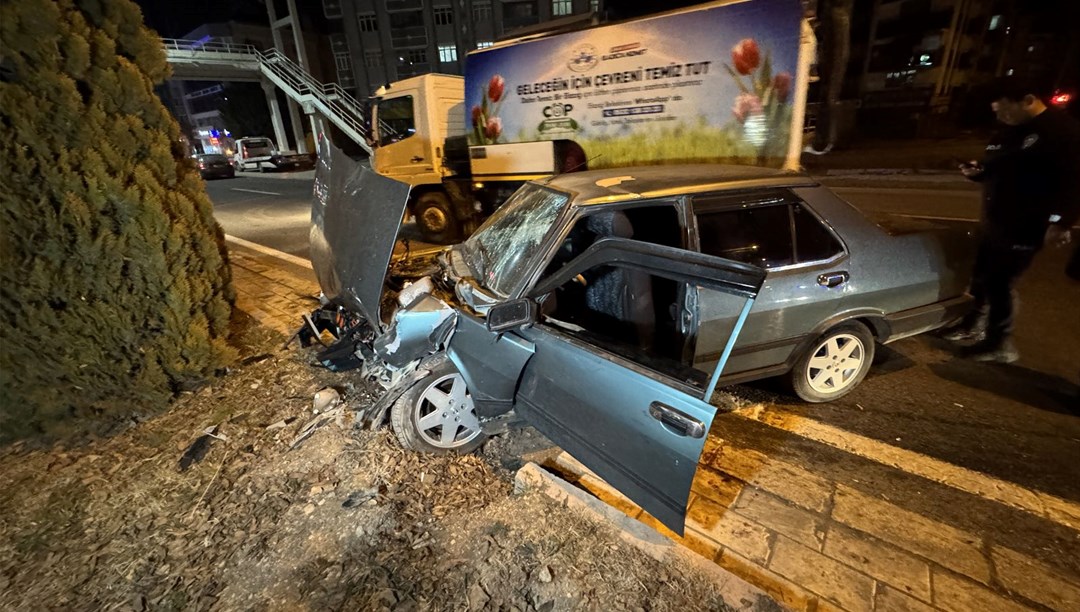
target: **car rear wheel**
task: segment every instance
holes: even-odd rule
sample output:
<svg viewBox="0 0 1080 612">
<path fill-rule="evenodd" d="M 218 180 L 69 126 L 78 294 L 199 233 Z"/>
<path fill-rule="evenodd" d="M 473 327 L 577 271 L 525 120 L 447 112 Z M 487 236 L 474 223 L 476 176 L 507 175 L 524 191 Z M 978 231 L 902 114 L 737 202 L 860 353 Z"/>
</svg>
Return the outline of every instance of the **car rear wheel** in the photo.
<svg viewBox="0 0 1080 612">
<path fill-rule="evenodd" d="M 419 228 L 426 241 L 437 243 L 448 243 L 457 240 L 460 235 L 460 224 L 455 216 L 448 197 L 442 192 L 428 192 L 419 196 L 414 207 L 414 213 Z"/>
<path fill-rule="evenodd" d="M 811 403 L 827 402 L 840 398 L 853 390 L 863 379 L 871 367 L 875 351 L 874 338 L 864 324 L 852 322 L 837 326 L 820 336 L 798 360 L 790 374 L 793 389 L 800 398 Z"/>
<path fill-rule="evenodd" d="M 400 443 L 408 449 L 442 454 L 451 453 L 465 454 L 475 449 L 486 440 L 486 435 L 482 432 L 466 382 L 450 361 L 444 361 L 433 368 L 430 374 L 419 381 L 399 398 L 391 409 L 391 425 Z"/>
</svg>

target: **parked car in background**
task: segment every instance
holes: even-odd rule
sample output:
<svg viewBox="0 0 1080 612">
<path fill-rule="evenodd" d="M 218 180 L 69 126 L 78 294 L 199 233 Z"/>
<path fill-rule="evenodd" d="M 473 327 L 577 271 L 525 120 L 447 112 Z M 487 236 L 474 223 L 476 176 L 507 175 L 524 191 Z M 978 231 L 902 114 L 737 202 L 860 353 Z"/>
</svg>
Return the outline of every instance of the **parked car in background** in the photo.
<svg viewBox="0 0 1080 612">
<path fill-rule="evenodd" d="M 681 532 L 689 489 L 716 408 L 712 403 L 715 386 L 773 376 L 787 376 L 797 396 L 813 403 L 837 399 L 855 388 L 871 368 L 876 345 L 945 326 L 964 313 L 970 301 L 965 292 L 971 259 L 968 240 L 945 229 L 878 225 L 809 177 L 762 168 L 712 165 L 623 168 L 567 174 L 526 183 L 464 243 L 421 257 L 391 259 L 396 233 L 408 196 L 408 186 L 378 176 L 334 151 L 333 164 L 320 160 L 312 212 L 311 258 L 328 305 L 315 316 L 340 339 L 319 357 L 330 368 L 359 367 L 388 390 L 361 418 L 378 425 L 389 409 L 392 428 L 406 448 L 439 452 L 469 452 L 511 418 L 523 418 L 671 528 Z"/>
<path fill-rule="evenodd" d="M 225 155 L 217 154 L 199 154 L 196 158 L 200 174 L 204 180 L 214 178 L 231 178 L 235 177 L 235 170 L 230 161 Z"/>
<path fill-rule="evenodd" d="M 235 141 L 236 150 L 233 156 L 233 164 L 236 170 L 243 171 L 253 170 L 262 172 L 268 170 L 292 170 L 311 165 L 311 156 L 292 152 L 280 152 L 272 140 L 265 137 L 245 137 Z"/>
</svg>

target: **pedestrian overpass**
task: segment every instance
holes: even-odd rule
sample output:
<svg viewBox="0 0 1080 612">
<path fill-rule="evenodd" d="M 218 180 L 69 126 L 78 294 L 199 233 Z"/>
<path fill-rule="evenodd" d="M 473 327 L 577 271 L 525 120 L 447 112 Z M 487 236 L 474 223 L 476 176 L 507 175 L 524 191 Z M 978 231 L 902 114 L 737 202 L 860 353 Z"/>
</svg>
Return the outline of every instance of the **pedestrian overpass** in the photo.
<svg viewBox="0 0 1080 612">
<path fill-rule="evenodd" d="M 293 61 L 276 49 L 261 51 L 251 45 L 216 42 L 208 42 L 163 38 L 162 42 L 175 79 L 210 81 L 250 81 L 271 83 L 300 105 L 308 115 L 316 114 L 323 116 L 371 155 L 364 105 L 336 83 L 321 83 Z M 279 140 L 284 133 L 276 96 L 268 96 L 273 123 Z"/>
</svg>

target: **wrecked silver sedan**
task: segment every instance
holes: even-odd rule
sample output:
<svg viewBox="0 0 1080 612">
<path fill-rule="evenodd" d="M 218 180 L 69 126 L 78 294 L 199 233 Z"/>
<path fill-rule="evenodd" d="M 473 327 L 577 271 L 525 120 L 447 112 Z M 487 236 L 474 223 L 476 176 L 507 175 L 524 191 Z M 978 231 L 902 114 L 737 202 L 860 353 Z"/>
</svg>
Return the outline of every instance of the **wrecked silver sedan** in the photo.
<svg viewBox="0 0 1080 612">
<path fill-rule="evenodd" d="M 327 305 L 308 320 L 312 330 L 330 330 L 338 341 L 320 354 L 323 364 L 336 369 L 358 368 L 387 391 L 362 417 L 372 426 L 389 420 L 401 444 L 416 450 L 468 452 L 511 419 L 524 419 L 675 531 L 681 532 L 691 482 L 716 408 L 709 403 L 718 384 L 789 373 L 796 393 L 811 401 L 827 401 L 850 391 L 870 369 L 875 344 L 940 327 L 956 317 L 966 303 L 963 266 L 949 267 L 945 243 L 930 233 L 887 232 L 808 178 L 765 169 L 730 166 L 651 167 L 575 173 L 525 184 L 465 243 L 427 253 L 393 252 L 409 186 L 381 177 L 334 151 L 320 157 L 312 219 L 311 256 Z"/>
</svg>

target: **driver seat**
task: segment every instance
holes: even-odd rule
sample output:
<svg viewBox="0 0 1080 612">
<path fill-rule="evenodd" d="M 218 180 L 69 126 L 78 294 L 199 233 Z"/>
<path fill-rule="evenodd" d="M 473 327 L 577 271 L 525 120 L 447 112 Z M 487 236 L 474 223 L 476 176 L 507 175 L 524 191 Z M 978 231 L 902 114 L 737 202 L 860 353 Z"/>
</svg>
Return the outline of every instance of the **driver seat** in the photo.
<svg viewBox="0 0 1080 612">
<path fill-rule="evenodd" d="M 635 336 L 627 339 L 646 350 L 652 348 L 656 324 L 651 275 L 643 271 L 609 266 L 588 282 L 585 291 L 585 303 L 588 310 L 599 316 L 602 326 L 605 318 L 611 323 L 616 337 L 624 337 L 629 333 Z M 587 228 L 596 235 L 596 240 L 607 238 L 633 238 L 633 226 L 623 211 L 605 211 L 587 218 Z"/>
</svg>

